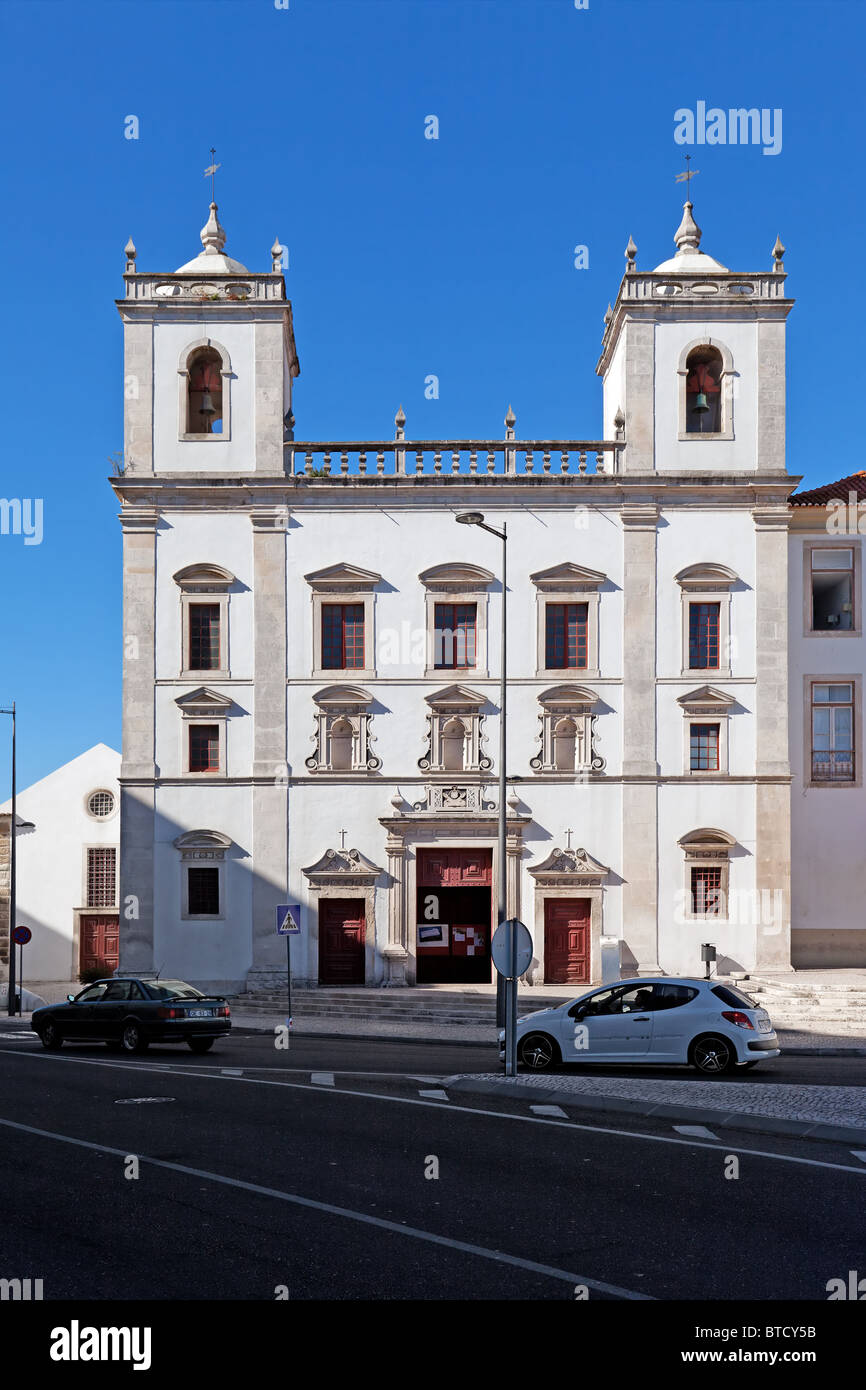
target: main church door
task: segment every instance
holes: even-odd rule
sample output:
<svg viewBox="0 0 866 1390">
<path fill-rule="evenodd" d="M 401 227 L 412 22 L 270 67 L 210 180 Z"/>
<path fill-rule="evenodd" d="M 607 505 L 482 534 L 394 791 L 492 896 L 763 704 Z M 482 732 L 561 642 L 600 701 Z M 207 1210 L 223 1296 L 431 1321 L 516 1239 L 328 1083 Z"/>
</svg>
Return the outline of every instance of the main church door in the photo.
<svg viewBox="0 0 866 1390">
<path fill-rule="evenodd" d="M 416 879 L 417 890 L 416 941 L 418 983 L 487 983 L 491 977 L 490 944 L 492 929 L 492 849 L 452 849 L 419 850 Z"/>
</svg>

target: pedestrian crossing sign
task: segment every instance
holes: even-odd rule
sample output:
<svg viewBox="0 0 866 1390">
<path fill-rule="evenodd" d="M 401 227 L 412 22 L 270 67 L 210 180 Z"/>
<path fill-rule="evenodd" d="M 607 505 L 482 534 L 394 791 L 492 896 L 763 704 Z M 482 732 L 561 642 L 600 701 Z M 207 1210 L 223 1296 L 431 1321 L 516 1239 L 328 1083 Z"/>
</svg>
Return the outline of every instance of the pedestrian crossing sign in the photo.
<svg viewBox="0 0 866 1390">
<path fill-rule="evenodd" d="M 300 904 L 286 904 L 277 906 L 276 912 L 277 918 L 277 934 L 283 935 L 300 934 Z"/>
</svg>

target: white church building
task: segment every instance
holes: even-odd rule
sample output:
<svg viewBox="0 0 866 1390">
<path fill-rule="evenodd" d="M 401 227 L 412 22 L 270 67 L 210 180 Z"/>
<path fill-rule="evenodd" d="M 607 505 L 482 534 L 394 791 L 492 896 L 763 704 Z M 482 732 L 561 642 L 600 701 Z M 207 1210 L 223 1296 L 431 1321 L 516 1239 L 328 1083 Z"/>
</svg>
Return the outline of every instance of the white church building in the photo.
<svg viewBox="0 0 866 1390">
<path fill-rule="evenodd" d="M 123 532 L 124 658 L 120 865 L 120 963 L 231 990 L 269 987 L 284 977 L 285 947 L 275 929 L 279 905 L 299 904 L 301 932 L 290 943 L 296 983 L 392 985 L 489 982 L 496 896 L 502 544 L 457 516 L 471 510 L 508 537 L 507 907 L 534 935 L 533 981 L 573 984 L 600 979 L 601 936 L 619 939 L 624 973 L 701 972 L 701 943 L 716 944 L 719 971 L 784 972 L 799 964 L 866 964 L 865 883 L 855 844 L 864 821 L 861 714 L 863 661 L 861 539 L 828 531 L 826 499 L 793 507 L 785 448 L 786 277 L 778 238 L 767 270 L 731 271 L 700 249 L 701 233 L 686 202 L 672 258 L 641 271 L 630 239 L 624 276 L 603 328 L 601 437 L 523 440 L 511 409 L 499 439 L 412 440 L 402 409 L 389 440 L 296 441 L 291 400 L 299 362 L 277 244 L 267 273 L 230 260 L 213 203 L 198 256 L 173 272 L 142 272 L 130 241 L 120 311 L 125 335 L 125 471 L 114 480 Z"/>
</svg>

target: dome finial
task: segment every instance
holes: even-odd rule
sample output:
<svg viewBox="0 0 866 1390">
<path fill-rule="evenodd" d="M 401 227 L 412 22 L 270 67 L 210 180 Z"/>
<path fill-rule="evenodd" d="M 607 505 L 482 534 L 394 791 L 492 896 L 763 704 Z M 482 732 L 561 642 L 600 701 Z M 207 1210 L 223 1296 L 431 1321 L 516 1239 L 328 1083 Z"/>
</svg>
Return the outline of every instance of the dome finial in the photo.
<svg viewBox="0 0 866 1390">
<path fill-rule="evenodd" d="M 211 202 L 208 221 L 202 229 L 200 235 L 205 254 L 220 254 L 225 246 L 226 235 L 217 218 L 217 206 L 216 202 Z"/>
<path fill-rule="evenodd" d="M 702 233 L 692 216 L 693 206 L 690 200 L 685 202 L 682 221 L 673 237 L 678 249 L 677 254 L 682 255 L 698 252 Z"/>
</svg>

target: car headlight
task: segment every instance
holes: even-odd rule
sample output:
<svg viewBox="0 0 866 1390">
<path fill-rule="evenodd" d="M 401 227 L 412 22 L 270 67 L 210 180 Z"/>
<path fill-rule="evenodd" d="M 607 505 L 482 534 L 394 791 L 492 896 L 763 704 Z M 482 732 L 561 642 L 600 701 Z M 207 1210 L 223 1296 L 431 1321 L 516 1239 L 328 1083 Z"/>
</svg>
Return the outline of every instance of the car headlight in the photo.
<svg viewBox="0 0 866 1390">
<path fill-rule="evenodd" d="M 505 1040 L 505 1031 L 506 1030 L 502 1029 L 498 1031 L 498 1041 L 503 1044 Z"/>
</svg>

